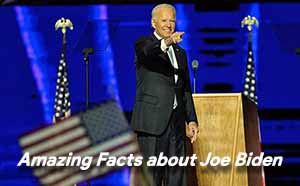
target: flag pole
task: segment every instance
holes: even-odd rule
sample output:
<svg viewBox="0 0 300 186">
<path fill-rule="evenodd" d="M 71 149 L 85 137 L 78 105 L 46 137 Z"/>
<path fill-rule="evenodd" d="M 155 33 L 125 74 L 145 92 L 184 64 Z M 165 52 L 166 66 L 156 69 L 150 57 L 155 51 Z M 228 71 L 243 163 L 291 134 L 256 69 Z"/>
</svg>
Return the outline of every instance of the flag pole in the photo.
<svg viewBox="0 0 300 186">
<path fill-rule="evenodd" d="M 68 27 L 70 30 L 74 30 L 72 29 L 74 28 L 72 22 L 68 19 L 66 19 L 62 17 L 62 18 L 56 21 L 55 26 L 55 30 L 61 29 L 61 31 L 63 35 L 63 51 L 65 54 L 66 50 L 65 52 L 66 46 L 66 32 Z"/>
<path fill-rule="evenodd" d="M 257 19 L 254 17 L 252 17 L 248 15 L 249 16 L 247 16 L 242 20 L 241 25 L 242 28 L 247 25 L 248 35 L 248 44 L 252 44 L 252 28 L 255 24 L 256 27 L 258 27 L 259 23 Z"/>
<path fill-rule="evenodd" d="M 69 19 L 61 18 L 56 21 L 55 26 L 55 30 L 61 29 L 62 35 L 63 33 L 62 42 L 62 50 L 60 58 L 59 66 L 58 67 L 57 82 L 55 98 L 55 103 L 54 110 L 55 108 L 55 113 L 53 117 L 53 123 L 57 122 L 57 120 L 61 120 L 66 118 L 70 116 L 71 115 L 70 110 L 69 92 L 68 85 L 67 75 L 66 54 L 66 36 L 67 28 L 68 28 L 73 31 L 73 25 L 71 21 Z"/>
<path fill-rule="evenodd" d="M 258 27 L 259 23 L 257 19 L 248 15 L 248 16 L 243 19 L 241 23 L 241 27 L 247 26 L 248 34 L 248 52 L 247 56 L 248 56 L 247 62 L 246 79 L 245 83 L 244 88 L 245 89 L 243 93 L 244 95 L 250 98 L 250 100 L 254 101 L 257 106 L 257 100 L 255 82 L 255 75 L 253 59 L 252 44 L 252 29 L 254 25 L 257 27 Z M 265 186 L 265 179 L 264 168 L 262 164 L 261 168 L 262 176 L 262 186 Z M 261 145 L 260 125 L 258 128 L 259 138 L 260 141 L 259 142 Z M 259 118 L 257 118 L 258 120 L 258 125 L 259 123 Z M 254 82 L 250 82 L 253 81 L 254 79 Z M 262 151 L 261 148 L 260 151 Z"/>
<path fill-rule="evenodd" d="M 256 88 L 255 71 L 255 66 L 253 61 L 254 61 L 252 46 L 252 30 L 254 26 L 258 27 L 258 20 L 254 17 L 252 17 L 248 15 L 241 21 L 241 26 L 242 28 L 246 26 L 248 33 L 248 46 L 246 70 L 246 75 L 243 94 L 249 98 L 249 99 L 257 104 Z"/>
<path fill-rule="evenodd" d="M 252 43 L 252 28 L 255 24 L 256 27 L 258 27 L 259 23 L 257 19 L 254 17 L 252 17 L 248 15 L 249 16 L 247 16 L 242 20 L 241 25 L 242 28 L 247 25 L 248 35 L 248 43 Z"/>
</svg>

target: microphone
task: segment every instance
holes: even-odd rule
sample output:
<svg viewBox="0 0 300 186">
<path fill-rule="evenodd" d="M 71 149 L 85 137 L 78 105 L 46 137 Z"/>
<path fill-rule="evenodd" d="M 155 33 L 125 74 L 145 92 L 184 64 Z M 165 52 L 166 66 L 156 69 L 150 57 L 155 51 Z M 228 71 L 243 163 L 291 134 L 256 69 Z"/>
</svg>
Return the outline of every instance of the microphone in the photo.
<svg viewBox="0 0 300 186">
<path fill-rule="evenodd" d="M 199 64 L 198 60 L 193 60 L 192 63 L 192 67 L 193 69 L 197 69 L 199 65 Z"/>
<path fill-rule="evenodd" d="M 198 60 L 194 59 L 192 62 L 192 66 L 194 74 L 193 72 L 194 75 L 193 80 L 193 92 L 196 93 L 196 74 L 199 64 Z"/>
<path fill-rule="evenodd" d="M 82 51 L 82 52 L 84 56 L 84 61 L 87 62 L 88 62 L 88 59 L 89 55 L 93 54 L 94 53 L 94 49 L 92 48 L 84 48 Z"/>
</svg>

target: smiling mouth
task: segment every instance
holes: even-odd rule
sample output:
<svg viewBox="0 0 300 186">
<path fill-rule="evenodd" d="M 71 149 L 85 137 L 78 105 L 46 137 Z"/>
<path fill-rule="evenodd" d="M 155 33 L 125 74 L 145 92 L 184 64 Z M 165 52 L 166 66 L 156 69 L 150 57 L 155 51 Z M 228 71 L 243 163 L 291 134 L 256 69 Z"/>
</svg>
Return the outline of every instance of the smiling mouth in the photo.
<svg viewBox="0 0 300 186">
<path fill-rule="evenodd" d="M 170 29 L 166 30 L 163 31 L 167 32 L 172 32 L 172 30 L 168 30 Z"/>
</svg>

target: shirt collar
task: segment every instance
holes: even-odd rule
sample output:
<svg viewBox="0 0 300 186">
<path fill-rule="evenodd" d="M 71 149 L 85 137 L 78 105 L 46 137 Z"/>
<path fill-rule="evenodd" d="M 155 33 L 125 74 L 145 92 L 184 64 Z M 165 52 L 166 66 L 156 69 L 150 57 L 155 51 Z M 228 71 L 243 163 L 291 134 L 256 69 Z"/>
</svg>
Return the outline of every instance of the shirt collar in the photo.
<svg viewBox="0 0 300 186">
<path fill-rule="evenodd" d="M 157 39 L 160 40 L 163 38 L 161 37 L 154 31 L 154 34 Z"/>
<path fill-rule="evenodd" d="M 155 37 L 159 40 L 161 40 L 163 38 L 160 36 L 154 31 L 154 33 L 153 33 Z M 172 51 L 173 49 L 172 44 L 171 46 L 167 47 L 170 48 Z"/>
</svg>

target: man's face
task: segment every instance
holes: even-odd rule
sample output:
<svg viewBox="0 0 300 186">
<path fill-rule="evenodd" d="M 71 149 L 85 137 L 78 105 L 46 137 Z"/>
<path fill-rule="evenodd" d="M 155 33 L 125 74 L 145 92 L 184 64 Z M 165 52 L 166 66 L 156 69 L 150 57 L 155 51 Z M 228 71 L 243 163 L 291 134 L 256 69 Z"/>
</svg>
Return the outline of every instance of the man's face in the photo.
<svg viewBox="0 0 300 186">
<path fill-rule="evenodd" d="M 166 8 L 162 7 L 164 8 L 159 8 L 156 13 L 156 15 L 152 20 L 152 25 L 154 28 L 156 33 L 163 38 L 167 38 L 171 36 L 175 29 L 175 22 L 176 20 L 175 15 L 172 9 L 170 8 Z"/>
</svg>

